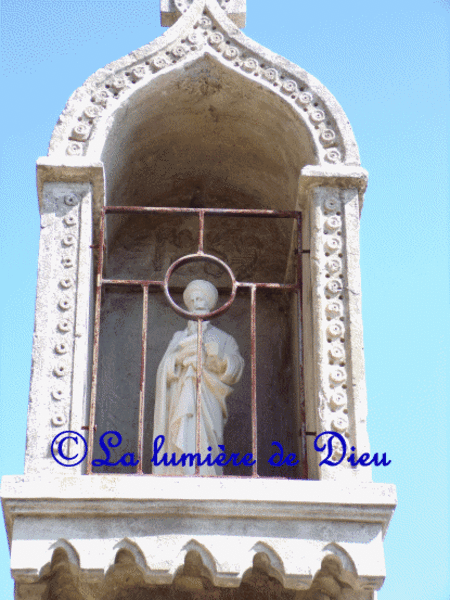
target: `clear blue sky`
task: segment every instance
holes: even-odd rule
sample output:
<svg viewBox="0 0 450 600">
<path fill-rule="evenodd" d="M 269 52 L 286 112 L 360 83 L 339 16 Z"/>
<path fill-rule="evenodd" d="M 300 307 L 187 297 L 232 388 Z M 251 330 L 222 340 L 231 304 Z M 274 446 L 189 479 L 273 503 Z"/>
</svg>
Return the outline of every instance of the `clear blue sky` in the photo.
<svg viewBox="0 0 450 600">
<path fill-rule="evenodd" d="M 400 502 L 385 541 L 387 579 L 378 600 L 448 600 L 450 596 L 449 562 L 449 333 L 449 38 L 450 0 L 380 0 L 373 2 L 324 0 L 314 3 L 297 0 L 247 0 L 247 35 L 312 73 L 337 97 L 352 124 L 360 149 L 362 164 L 371 174 L 361 222 L 361 239 L 364 331 L 369 411 L 369 433 L 373 452 L 386 452 L 392 465 L 374 470 L 375 481 L 396 483 Z M 107 1 L 2 0 L 3 89 L 2 94 L 2 162 L 0 230 L 1 238 L 1 353 L 0 450 L 2 474 L 23 474 L 26 418 L 34 312 L 39 223 L 35 178 L 35 160 L 46 153 L 52 130 L 69 96 L 97 69 L 160 36 L 158 0 Z M 2 530 L 0 544 L 0 596 L 8 600 L 13 597 L 6 540 Z"/>
</svg>

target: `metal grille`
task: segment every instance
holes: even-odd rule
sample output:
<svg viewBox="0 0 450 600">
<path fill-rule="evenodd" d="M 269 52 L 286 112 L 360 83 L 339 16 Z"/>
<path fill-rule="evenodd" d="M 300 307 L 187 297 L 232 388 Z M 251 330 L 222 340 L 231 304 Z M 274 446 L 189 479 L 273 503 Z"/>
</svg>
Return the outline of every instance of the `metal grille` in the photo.
<svg viewBox="0 0 450 600">
<path fill-rule="evenodd" d="M 258 477 L 257 442 L 258 438 L 257 425 L 256 369 L 257 359 L 256 326 L 257 289 L 271 289 L 297 294 L 299 395 L 300 409 L 301 464 L 305 479 L 307 476 L 305 404 L 303 378 L 302 305 L 302 214 L 297 211 L 258 210 L 244 209 L 183 208 L 165 207 L 103 207 L 101 216 L 96 290 L 92 381 L 89 425 L 87 474 L 92 474 L 92 465 L 95 425 L 100 329 L 100 315 L 103 286 L 141 286 L 143 294 L 143 304 L 141 346 L 141 364 L 137 453 L 138 463 L 137 474 L 142 474 L 144 435 L 144 423 L 147 351 L 148 307 L 149 287 L 158 288 L 165 293 L 168 302 L 173 310 L 185 318 L 197 321 L 197 366 L 196 389 L 196 453 L 200 453 L 202 347 L 202 323 L 225 312 L 234 301 L 238 288 L 248 288 L 250 292 L 251 378 L 252 455 L 255 462 L 252 468 L 252 477 Z M 195 254 L 186 255 L 172 263 L 163 280 L 128 280 L 104 278 L 105 232 L 106 214 L 174 214 L 197 215 L 199 220 L 198 247 Z M 296 257 L 296 284 L 237 281 L 228 265 L 218 258 L 204 252 L 204 241 L 205 219 L 209 216 L 229 218 L 246 217 L 294 219 L 297 223 L 294 250 Z M 226 270 L 232 281 L 232 288 L 229 300 L 216 310 L 200 315 L 186 311 L 175 304 L 170 295 L 169 288 L 170 275 L 180 266 L 191 261 L 210 261 L 219 264 Z M 200 475 L 200 466 L 197 461 L 195 475 Z"/>
</svg>

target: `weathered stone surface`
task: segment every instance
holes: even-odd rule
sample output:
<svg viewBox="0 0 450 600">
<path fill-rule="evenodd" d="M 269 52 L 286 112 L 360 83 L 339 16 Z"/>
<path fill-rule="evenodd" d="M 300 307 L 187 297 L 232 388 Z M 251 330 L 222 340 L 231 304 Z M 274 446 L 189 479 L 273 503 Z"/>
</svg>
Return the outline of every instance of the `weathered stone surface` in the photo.
<svg viewBox="0 0 450 600">
<path fill-rule="evenodd" d="M 161 18 L 161 26 L 171 27 L 177 20 L 182 15 L 190 8 L 194 0 L 160 0 Z M 241 28 L 245 27 L 246 9 L 246 0 L 218 0 L 221 8 L 225 11 L 227 15 L 237 27 Z"/>
<path fill-rule="evenodd" d="M 296 481 L 278 480 L 275 486 L 271 479 L 140 477 L 102 475 L 77 477 L 47 476 L 5 477 L 2 482 L 2 498 L 12 549 L 12 573 L 18 584 L 37 582 L 42 567 L 51 561 L 52 547 L 70 548 L 74 557 L 78 555 L 80 570 L 91 584 L 101 584 L 105 574 L 114 562 L 118 549 L 124 548 L 133 554 L 148 585 L 171 585 L 189 550 L 198 552 L 215 586 L 237 588 L 259 552 L 267 553 L 271 566 L 268 576 L 277 578 L 287 590 L 308 590 L 324 555 L 331 552 L 339 557 L 345 569 L 353 573 L 365 589 L 379 589 L 384 579 L 383 539 L 395 506 L 395 487 L 385 484 Z"/>
</svg>

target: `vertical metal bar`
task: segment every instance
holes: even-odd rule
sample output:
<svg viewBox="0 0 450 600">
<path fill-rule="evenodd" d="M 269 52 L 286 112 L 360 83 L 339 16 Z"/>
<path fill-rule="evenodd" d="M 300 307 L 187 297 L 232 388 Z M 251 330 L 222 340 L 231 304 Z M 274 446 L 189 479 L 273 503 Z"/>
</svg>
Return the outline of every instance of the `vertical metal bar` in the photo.
<svg viewBox="0 0 450 600">
<path fill-rule="evenodd" d="M 199 318 L 197 322 L 197 365 L 196 388 L 196 447 L 195 452 L 200 455 L 201 449 L 201 387 L 202 365 L 202 347 L 203 319 Z M 200 475 L 200 466 L 197 459 L 195 470 L 195 475 Z"/>
<path fill-rule="evenodd" d="M 98 368 L 99 346 L 100 320 L 103 268 L 104 254 L 105 212 L 103 208 L 101 217 L 99 247 L 99 251 L 96 284 L 95 318 L 94 325 L 93 354 L 93 363 L 90 407 L 88 441 L 87 466 L 86 472 L 88 475 L 92 474 L 92 465 L 95 422 Z"/>
<path fill-rule="evenodd" d="M 143 315 L 142 324 L 141 347 L 141 365 L 140 386 L 139 409 L 138 434 L 138 458 L 139 462 L 137 468 L 137 474 L 143 474 L 143 450 L 144 428 L 145 395 L 146 371 L 147 345 L 148 312 L 148 295 L 149 285 L 143 285 Z"/>
<path fill-rule="evenodd" d="M 308 479 L 307 445 L 306 428 L 305 388 L 304 383 L 303 335 L 303 296 L 302 292 L 303 288 L 303 267 L 302 263 L 303 259 L 302 224 L 302 212 L 297 215 L 297 306 L 298 328 L 298 382 L 300 413 L 301 463 L 303 479 Z"/>
<path fill-rule="evenodd" d="M 256 394 L 256 286 L 252 284 L 251 289 L 251 401 L 252 423 L 252 450 L 253 460 L 256 461 L 252 469 L 252 476 L 257 478 L 257 469 L 258 465 L 257 460 L 257 455 L 258 451 L 257 444 L 257 417 Z"/>
<path fill-rule="evenodd" d="M 204 210 L 200 210 L 199 215 L 199 230 L 198 249 L 198 253 L 202 254 L 204 249 L 204 222 L 205 212 Z"/>
</svg>

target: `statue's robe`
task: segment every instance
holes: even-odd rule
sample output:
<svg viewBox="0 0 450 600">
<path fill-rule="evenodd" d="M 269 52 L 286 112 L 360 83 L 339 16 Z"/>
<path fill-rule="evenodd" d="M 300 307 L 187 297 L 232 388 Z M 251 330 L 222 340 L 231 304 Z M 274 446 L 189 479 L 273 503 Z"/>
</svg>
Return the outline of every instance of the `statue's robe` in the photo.
<svg viewBox="0 0 450 600">
<path fill-rule="evenodd" d="M 157 372 L 153 439 L 160 435 L 165 437 L 164 445 L 158 454 L 159 461 L 165 452 L 170 461 L 174 452 L 178 460 L 183 453 L 196 453 L 196 369 L 193 365 L 185 366 L 179 363 L 181 358 L 188 356 L 197 356 L 197 321 L 189 321 L 187 329 L 175 333 L 162 359 Z M 226 399 L 232 391 L 231 385 L 239 381 L 242 374 L 244 363 L 234 338 L 204 321 L 203 326 L 203 345 L 201 391 L 201 416 L 200 420 L 201 440 L 200 454 L 203 461 L 209 453 L 215 458 L 221 451 L 217 446 L 223 443 L 223 431 L 228 416 Z M 169 466 L 153 464 L 152 474 L 179 475 L 191 475 L 195 473 L 195 462 L 191 467 L 189 459 L 185 465 Z M 225 362 L 219 374 L 207 367 L 205 350 L 210 342 L 214 342 L 220 359 Z M 220 466 L 203 465 L 200 469 L 201 475 L 221 475 L 223 470 Z"/>
</svg>

